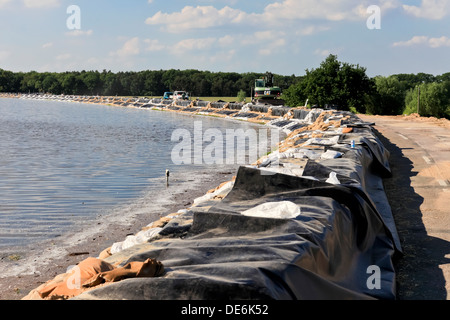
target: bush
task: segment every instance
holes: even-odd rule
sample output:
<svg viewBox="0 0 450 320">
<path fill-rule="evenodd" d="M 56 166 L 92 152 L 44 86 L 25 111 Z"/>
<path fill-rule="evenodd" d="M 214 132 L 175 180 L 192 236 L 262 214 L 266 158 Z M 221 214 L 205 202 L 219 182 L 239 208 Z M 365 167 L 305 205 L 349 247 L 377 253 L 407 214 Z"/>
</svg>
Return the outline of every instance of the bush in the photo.
<svg viewBox="0 0 450 320">
<path fill-rule="evenodd" d="M 246 93 L 245 91 L 241 89 L 238 93 L 237 96 L 238 103 L 239 102 L 244 102 L 246 98 Z"/>
<path fill-rule="evenodd" d="M 371 114 L 386 115 L 397 115 L 401 114 L 405 107 L 405 97 L 406 93 L 405 88 L 405 84 L 399 80 L 396 76 L 382 77 L 384 76 L 378 76 L 373 79 L 374 83 L 374 91 L 369 102 L 366 106 L 366 111 Z"/>
<path fill-rule="evenodd" d="M 422 116 L 432 116 L 440 118 L 443 117 L 448 117 L 450 113 L 450 81 L 440 83 L 434 82 L 420 85 L 416 88 L 409 90 L 406 95 L 405 102 L 406 106 L 404 112 L 405 114 L 418 113 Z M 419 93 L 419 88 L 420 90 L 420 96 Z"/>
</svg>

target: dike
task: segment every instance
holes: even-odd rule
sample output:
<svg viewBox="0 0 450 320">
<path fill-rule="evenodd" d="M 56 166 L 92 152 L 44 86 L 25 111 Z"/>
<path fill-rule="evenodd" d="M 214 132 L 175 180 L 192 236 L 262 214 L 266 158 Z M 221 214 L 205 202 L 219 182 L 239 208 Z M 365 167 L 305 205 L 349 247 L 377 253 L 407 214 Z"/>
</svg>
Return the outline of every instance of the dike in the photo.
<svg viewBox="0 0 450 320">
<path fill-rule="evenodd" d="M 350 112 L 335 110 L 292 108 L 277 106 L 201 101 L 165 101 L 160 99 L 26 95 L 11 95 L 7 97 L 26 99 L 40 99 L 101 104 L 213 116 L 259 123 L 282 130 L 287 135 L 276 150 L 250 165 L 239 167 L 234 179 L 223 184 L 194 200 L 193 206 L 162 218 L 120 242 L 112 244 L 99 255 L 82 261 L 68 273 L 59 275 L 31 291 L 23 300 L 48 300 L 63 299 L 86 300 L 286 300 L 372 299 L 396 300 L 396 274 L 393 261 L 402 251 L 392 213 L 383 186 L 383 178 L 390 175 L 389 153 L 377 137 L 371 123 L 366 123 Z"/>
</svg>

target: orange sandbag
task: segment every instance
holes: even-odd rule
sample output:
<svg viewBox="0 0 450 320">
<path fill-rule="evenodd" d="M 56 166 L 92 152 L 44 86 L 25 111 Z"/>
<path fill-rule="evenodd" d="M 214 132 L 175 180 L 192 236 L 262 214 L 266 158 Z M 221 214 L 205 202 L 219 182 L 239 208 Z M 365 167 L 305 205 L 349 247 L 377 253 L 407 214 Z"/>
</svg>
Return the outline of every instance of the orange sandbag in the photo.
<svg viewBox="0 0 450 320">
<path fill-rule="evenodd" d="M 164 272 L 164 268 L 161 262 L 157 261 L 154 259 L 148 259 L 144 262 L 132 262 L 128 263 L 123 267 L 117 268 L 113 270 L 100 273 L 83 284 L 83 287 L 89 288 L 107 282 L 116 282 L 127 278 L 142 277 L 156 277 L 162 275 Z"/>
<path fill-rule="evenodd" d="M 126 278 L 139 277 L 155 277 L 164 274 L 164 268 L 162 263 L 153 259 L 148 259 L 144 262 L 131 262 L 122 267 L 116 268 L 112 265 L 100 259 L 90 257 L 81 262 L 75 267 L 59 282 L 51 282 L 37 292 L 42 299 L 50 300 L 61 299 L 70 299 L 101 284 L 119 281 Z"/>
<path fill-rule="evenodd" d="M 353 128 L 351 128 L 345 127 L 347 128 L 342 128 L 342 132 L 343 134 L 352 132 L 353 130 Z"/>
<path fill-rule="evenodd" d="M 66 299 L 78 295 L 84 291 L 81 284 L 102 272 L 113 270 L 114 266 L 102 260 L 90 257 L 81 262 L 69 272 L 62 282 L 50 284 L 39 291 L 39 295 L 44 299 L 49 297 Z"/>
</svg>

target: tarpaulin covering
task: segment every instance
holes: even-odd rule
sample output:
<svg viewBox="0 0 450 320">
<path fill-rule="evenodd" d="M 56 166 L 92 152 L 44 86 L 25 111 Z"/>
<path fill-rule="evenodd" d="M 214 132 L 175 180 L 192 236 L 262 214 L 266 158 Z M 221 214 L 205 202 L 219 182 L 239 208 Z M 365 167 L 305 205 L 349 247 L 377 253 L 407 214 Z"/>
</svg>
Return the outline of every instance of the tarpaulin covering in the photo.
<svg viewBox="0 0 450 320">
<path fill-rule="evenodd" d="M 220 299 L 395 299 L 395 273 L 391 259 L 396 249 L 392 234 L 371 202 L 360 188 L 331 185 L 327 183 L 282 174 L 262 175 L 259 169 L 240 167 L 234 187 L 226 198 L 206 211 L 190 212 L 183 219 L 193 218 L 193 224 L 182 238 L 167 238 L 134 248 L 136 252 L 126 261 L 142 261 L 150 257 L 162 261 L 168 273 L 161 278 L 130 279 L 81 295 L 77 299 L 162 299 L 166 300 L 191 299 L 211 300 Z M 241 215 L 243 211 L 265 202 L 289 201 L 298 205 L 301 213 L 296 218 L 284 219 L 264 218 Z M 369 267 L 375 265 L 380 269 L 380 289 L 372 288 L 367 284 L 371 275 Z"/>
<path fill-rule="evenodd" d="M 134 261 L 144 261 L 149 258 L 161 261 L 166 271 L 163 276 L 156 278 L 128 279 L 81 294 L 76 299 L 224 300 L 257 299 L 295 300 L 300 299 L 395 299 L 396 291 L 393 258 L 401 249 L 393 217 L 383 188 L 382 177 L 390 174 L 389 154 L 375 135 L 370 125 L 353 121 L 352 132 L 341 134 L 326 132 L 327 136 L 302 140 L 299 145 L 309 149 L 298 149 L 293 154 L 317 155 L 316 160 L 306 159 L 302 174 L 289 174 L 274 169 L 269 161 L 259 168 L 248 166 L 240 166 L 232 188 L 221 201 L 211 199 L 192 207 L 189 211 L 170 221 L 159 233 L 159 237 L 124 250 L 104 260 L 122 265 Z M 300 166 L 300 162 L 280 158 L 278 165 L 286 164 Z"/>
</svg>

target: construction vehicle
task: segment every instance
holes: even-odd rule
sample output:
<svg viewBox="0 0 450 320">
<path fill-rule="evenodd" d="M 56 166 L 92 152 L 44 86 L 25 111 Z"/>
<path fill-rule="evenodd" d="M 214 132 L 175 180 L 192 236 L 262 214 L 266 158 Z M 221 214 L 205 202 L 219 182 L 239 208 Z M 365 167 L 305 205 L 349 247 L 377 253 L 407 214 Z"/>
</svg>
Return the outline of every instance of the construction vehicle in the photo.
<svg viewBox="0 0 450 320">
<path fill-rule="evenodd" d="M 255 104 L 262 104 L 283 105 L 285 101 L 281 99 L 281 88 L 274 85 L 273 77 L 274 79 L 273 73 L 267 72 L 263 78 L 255 80 L 255 85 L 252 89 L 252 102 Z"/>
</svg>

